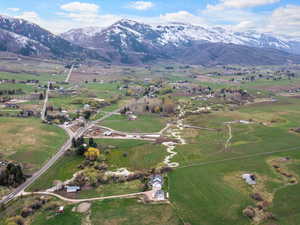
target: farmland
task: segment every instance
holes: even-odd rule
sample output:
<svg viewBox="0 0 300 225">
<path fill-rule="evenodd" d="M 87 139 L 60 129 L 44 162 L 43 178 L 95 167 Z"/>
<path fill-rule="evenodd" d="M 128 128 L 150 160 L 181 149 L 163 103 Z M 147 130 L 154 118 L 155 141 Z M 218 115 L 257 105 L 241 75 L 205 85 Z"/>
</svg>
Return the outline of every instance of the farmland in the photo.
<svg viewBox="0 0 300 225">
<path fill-rule="evenodd" d="M 31 173 L 35 172 L 42 164 L 50 158 L 65 141 L 67 137 L 63 130 L 57 127 L 41 124 L 39 120 L 30 118 L 28 119 L 13 118 L 9 118 L 1 117 L 0 119 L 1 139 L 0 137 L 1 153 L 1 158 L 6 159 L 10 159 L 19 162 L 23 163 L 26 172 Z"/>
<path fill-rule="evenodd" d="M 113 116 L 107 120 L 102 122 L 101 125 L 104 126 L 109 127 L 115 130 L 126 132 L 135 133 L 153 133 L 158 132 L 165 127 L 165 123 L 164 119 L 159 117 L 155 115 L 142 115 L 138 116 L 137 120 L 133 121 L 129 121 L 127 117 L 124 115 L 115 115 Z"/>
<path fill-rule="evenodd" d="M 97 65 L 89 67 L 82 65 L 75 69 L 69 83 L 63 81 L 68 70 L 59 64 L 54 66 L 48 65 L 45 72 L 39 66 L 37 74 L 30 73 L 31 66 L 23 73 L 2 72 L 0 78 L 21 80 L 38 78 L 41 86 L 22 83 L 5 83 L 0 85 L 0 90 L 22 89 L 23 93 L 14 97 L 30 96 L 36 92 L 44 94 L 48 80 L 53 81 L 47 108 L 46 121 L 42 122 L 38 117 L 43 104 L 43 99 L 34 99 L 18 104 L 19 108 L 6 108 L 15 104 L 4 102 L 2 111 L 11 111 L 10 116 L 0 117 L 0 135 L 1 159 L 22 163 L 26 174 L 31 174 L 43 165 L 67 140 L 67 134 L 58 125 L 75 137 L 78 129 L 85 130 L 80 137 L 74 138 L 62 156 L 24 192 L 44 191 L 49 188 L 58 187 L 52 192 L 62 199 L 51 198 L 50 202 L 56 202 L 66 208 L 62 214 L 57 213 L 57 207 L 49 210 L 46 205 L 24 220 L 29 224 L 39 225 L 46 224 L 146 224 L 175 225 L 180 224 L 235 225 L 296 225 L 300 218 L 298 189 L 300 180 L 299 158 L 300 99 L 298 95 L 299 75 L 297 70 L 273 67 L 261 67 L 203 68 L 195 66 L 185 67 L 178 65 L 168 67 L 159 64 L 150 68 L 137 67 L 129 68 L 120 66 L 112 67 Z M 167 197 L 161 201 L 151 200 L 152 193 L 151 180 L 153 175 L 160 175 L 164 181 L 161 187 Z M 22 207 L 35 193 L 27 193 L 30 195 L 11 203 L 4 212 L 10 217 L 19 215 Z M 77 212 L 78 204 L 71 201 L 91 198 L 90 209 L 83 213 Z M 242 178 L 242 174 L 252 174 L 256 179 L 256 185 L 249 185 Z M 19 111 L 37 110 L 37 116 L 20 116 Z M 11 187 L 0 187 L 1 196 L 8 194 Z M 76 193 L 68 192 L 69 187 L 81 187 Z M 153 139 L 145 138 L 145 134 L 152 134 Z M 15 214 L 11 212 L 15 206 L 19 207 Z M 123 197 L 130 194 L 131 200 Z"/>
</svg>

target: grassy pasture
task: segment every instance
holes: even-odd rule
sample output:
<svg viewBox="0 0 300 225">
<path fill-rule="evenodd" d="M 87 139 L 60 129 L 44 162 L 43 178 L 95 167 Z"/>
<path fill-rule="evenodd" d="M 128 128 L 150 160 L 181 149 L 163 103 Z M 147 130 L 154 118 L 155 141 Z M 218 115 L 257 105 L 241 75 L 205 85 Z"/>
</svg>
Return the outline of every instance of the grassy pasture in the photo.
<svg viewBox="0 0 300 225">
<path fill-rule="evenodd" d="M 264 190 L 273 195 L 274 199 L 273 204 L 267 209 L 274 213 L 279 220 L 279 224 L 294 225 L 298 224 L 299 213 L 298 209 L 300 205 L 298 192 L 299 184 L 290 186 L 284 186 L 280 181 L 278 174 L 273 171 L 266 161 L 270 156 L 259 156 L 247 159 L 216 163 L 188 168 L 178 169 L 169 174 L 170 192 L 171 199 L 178 211 L 185 221 L 192 224 L 223 225 L 239 224 L 244 225 L 250 225 L 251 221 L 242 215 L 242 210 L 249 205 L 255 205 L 255 201 L 250 198 L 250 194 L 253 193 L 252 188 L 245 184 L 240 177 L 242 173 L 248 172 L 257 174 L 264 179 L 258 179 L 258 183 L 264 186 Z M 271 156 L 284 157 L 299 158 L 298 151 L 292 152 L 274 154 Z M 299 165 L 294 164 L 298 169 L 294 171 L 300 176 Z M 275 221 L 269 221 L 269 224 Z"/>
<path fill-rule="evenodd" d="M 101 197 L 116 195 L 120 195 L 133 193 L 137 193 L 142 191 L 143 185 L 139 180 L 135 180 L 135 181 L 126 182 L 119 184 L 108 184 L 99 186 L 96 188 L 88 190 L 83 190 L 79 192 L 76 194 L 76 198 L 82 199 L 86 198 Z"/>
<path fill-rule="evenodd" d="M 125 167 L 131 170 L 137 170 L 148 169 L 154 167 L 163 161 L 164 157 L 165 157 L 166 153 L 165 147 L 161 145 L 139 140 L 114 140 L 106 139 L 100 140 L 96 140 L 99 146 L 103 145 L 106 146 L 111 145 L 117 148 L 110 150 L 110 154 L 106 155 L 108 164 L 111 169 Z M 124 153 L 128 154 L 125 158 Z"/>
<path fill-rule="evenodd" d="M 121 200 L 109 200 L 101 201 L 93 203 L 92 208 L 91 221 L 93 225 L 106 225 L 110 224 L 123 225 L 177 225 L 182 224 L 176 215 L 176 214 L 170 205 L 166 205 L 154 204 L 156 205 L 138 203 L 136 199 L 125 199 Z"/>
<path fill-rule="evenodd" d="M 239 176 L 245 172 L 254 173 L 263 177 L 264 189 L 273 195 L 274 199 L 269 209 L 278 219 L 278 224 L 291 225 L 298 224 L 300 214 L 298 213 L 299 199 L 297 192 L 300 184 L 284 186 L 279 175 L 265 162 L 271 157 L 290 157 L 294 159 L 299 159 L 300 143 L 299 135 L 289 132 L 291 128 L 300 127 L 299 99 L 293 98 L 279 98 L 278 102 L 264 104 L 264 103 L 245 106 L 236 111 L 228 112 L 217 112 L 209 114 L 189 116 L 186 120 L 186 124 L 219 129 L 218 131 L 195 130 L 187 129 L 184 134 L 188 144 L 176 148 L 178 155 L 173 159 L 181 164 L 181 166 L 202 163 L 203 165 L 185 168 L 177 169 L 169 174 L 171 198 L 179 213 L 187 222 L 193 224 L 222 225 L 239 224 L 243 225 L 251 224 L 251 221 L 242 215 L 242 210 L 249 205 L 255 205 L 254 201 L 250 198 L 251 188 L 243 183 Z M 224 151 L 224 145 L 229 136 L 228 129 L 223 122 L 238 120 L 250 120 L 257 122 L 253 124 L 232 124 L 232 137 L 228 151 Z M 299 162 L 290 165 L 290 170 L 300 175 Z M 273 153 L 269 156 L 261 154 L 285 150 L 288 152 Z M 266 221 L 263 225 L 271 224 L 275 221 Z M 235 183 L 235 179 L 239 180 Z"/>
<path fill-rule="evenodd" d="M 64 210 L 64 213 L 56 215 L 56 213 L 52 211 L 45 211 L 45 210 L 34 218 L 33 222 L 30 224 L 35 225 L 81 225 L 82 214 L 76 212 L 72 212 L 72 210 L 73 206 L 71 205 L 67 206 L 66 206 Z"/>
<path fill-rule="evenodd" d="M 115 130 L 126 132 L 146 133 L 157 132 L 164 128 L 165 124 L 164 119 L 160 118 L 159 116 L 153 115 L 138 115 L 138 116 L 137 120 L 133 121 L 129 121 L 126 115 L 114 115 L 109 118 L 101 123 L 102 126 L 105 126 Z"/>
<path fill-rule="evenodd" d="M 47 172 L 31 185 L 28 189 L 29 191 L 44 190 L 53 186 L 54 186 L 53 182 L 56 180 L 64 181 L 72 178 L 73 174 L 77 172 L 78 170 L 78 165 L 84 160 L 83 157 L 82 157 L 75 155 L 65 155 L 54 164 Z"/>
<path fill-rule="evenodd" d="M 99 145 L 108 146 L 110 145 L 115 146 L 106 157 L 110 169 L 115 169 L 125 167 L 131 170 L 138 170 L 149 169 L 157 165 L 162 162 L 166 154 L 166 151 L 164 146 L 144 141 L 136 140 L 113 140 L 105 139 L 103 140 L 95 140 Z M 80 169 L 76 168 L 83 162 L 84 158 L 76 155 L 66 155 L 58 161 L 41 177 L 28 189 L 29 191 L 44 190 L 53 186 L 53 182 L 56 180 L 64 181 L 69 179 Z M 83 191 L 79 193 L 79 197 L 98 196 L 100 194 L 109 195 L 113 193 L 123 194 L 127 192 L 140 192 L 140 183 L 131 182 L 123 185 L 117 185 L 115 184 L 102 186 L 96 189 Z M 124 153 L 128 154 L 125 158 Z"/>
<path fill-rule="evenodd" d="M 49 80 L 54 81 L 64 81 L 65 77 L 64 75 L 55 75 L 55 76 L 48 73 L 42 73 L 34 75 L 33 74 L 21 73 L 16 73 L 0 72 L 0 79 L 15 79 L 16 81 L 33 80 L 39 80 L 40 82 L 40 84 L 47 84 L 47 83 Z"/>
<path fill-rule="evenodd" d="M 10 118 L 0 117 L 0 128 L 1 132 L 0 141 L 0 149 L 1 157 L 5 159 L 9 159 L 17 161 L 22 163 L 27 173 L 31 173 L 35 171 L 47 160 L 54 154 L 65 141 L 67 137 L 63 130 L 57 127 L 43 124 L 38 119 L 32 118 L 27 119 L 15 118 Z"/>
</svg>

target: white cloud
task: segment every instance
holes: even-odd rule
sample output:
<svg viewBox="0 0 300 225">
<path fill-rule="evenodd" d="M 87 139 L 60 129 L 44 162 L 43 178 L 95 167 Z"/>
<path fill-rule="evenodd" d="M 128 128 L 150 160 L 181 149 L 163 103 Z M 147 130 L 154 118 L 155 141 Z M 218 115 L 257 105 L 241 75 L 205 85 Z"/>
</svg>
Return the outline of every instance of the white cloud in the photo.
<svg viewBox="0 0 300 225">
<path fill-rule="evenodd" d="M 39 23 L 41 20 L 39 16 L 36 12 L 32 11 L 26 11 L 24 12 L 23 12 L 19 15 L 15 17 L 18 18 L 19 18 L 27 20 L 34 23 Z"/>
<path fill-rule="evenodd" d="M 72 3 L 65 4 L 60 6 L 61 9 L 68 12 L 84 12 L 97 13 L 99 9 L 99 6 L 95 4 L 90 3 L 74 2 L 70 2 Z"/>
<path fill-rule="evenodd" d="M 17 12 L 21 10 L 18 8 L 7 8 L 7 10 L 13 12 Z"/>
<path fill-rule="evenodd" d="M 130 2 L 129 6 L 127 7 L 130 8 L 138 10 L 147 10 L 154 7 L 154 3 L 147 1 L 133 1 L 135 2 Z"/>
<path fill-rule="evenodd" d="M 281 0 L 220 0 L 220 2 L 218 4 L 214 5 L 209 4 L 207 5 L 207 9 L 212 10 L 223 10 L 227 8 L 236 8 L 238 9 L 255 7 L 269 4 L 273 4 L 278 2 Z"/>
<path fill-rule="evenodd" d="M 121 17 L 116 15 L 108 14 L 101 14 L 98 12 L 101 6 L 94 4 L 88 3 L 73 2 L 59 6 L 62 11 L 55 13 L 59 16 L 57 20 L 58 20 L 57 24 L 60 26 L 55 26 L 55 24 L 49 22 L 47 26 L 48 28 L 57 33 L 61 33 L 73 28 L 76 28 L 92 26 L 98 26 L 102 27 L 104 26 L 108 26 L 117 21 L 121 19 Z"/>
<path fill-rule="evenodd" d="M 178 11 L 180 12 L 172 13 L 167 13 L 162 15 L 161 14 L 159 18 L 161 22 L 177 22 L 188 23 L 205 25 L 206 23 L 205 19 L 199 16 L 197 16 L 186 11 Z"/>
<path fill-rule="evenodd" d="M 268 19 L 268 24 L 265 29 L 267 31 L 282 35 L 286 35 L 296 37 L 300 40 L 300 6 L 298 5 L 286 5 L 286 6 L 275 9 Z"/>
</svg>

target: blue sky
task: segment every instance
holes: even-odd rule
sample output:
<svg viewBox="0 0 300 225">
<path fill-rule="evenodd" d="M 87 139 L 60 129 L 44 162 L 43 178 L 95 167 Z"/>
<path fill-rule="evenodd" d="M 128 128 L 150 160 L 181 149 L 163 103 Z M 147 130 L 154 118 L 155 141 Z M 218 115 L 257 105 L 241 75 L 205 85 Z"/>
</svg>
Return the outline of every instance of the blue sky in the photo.
<svg viewBox="0 0 300 225">
<path fill-rule="evenodd" d="M 299 0 L 146 0 L 140 1 L 118 0 L 50 0 L 46 1 L 36 0 L 0 0 L 0 14 L 26 19 L 36 23 L 55 33 L 63 32 L 69 29 L 88 26 L 107 26 L 123 18 L 131 19 L 147 23 L 161 23 L 180 22 L 189 23 L 206 26 L 223 26 L 229 29 L 241 31 L 250 30 L 256 30 L 262 32 L 271 32 L 280 35 L 288 35 L 298 39 L 300 36 L 300 4 Z"/>
</svg>

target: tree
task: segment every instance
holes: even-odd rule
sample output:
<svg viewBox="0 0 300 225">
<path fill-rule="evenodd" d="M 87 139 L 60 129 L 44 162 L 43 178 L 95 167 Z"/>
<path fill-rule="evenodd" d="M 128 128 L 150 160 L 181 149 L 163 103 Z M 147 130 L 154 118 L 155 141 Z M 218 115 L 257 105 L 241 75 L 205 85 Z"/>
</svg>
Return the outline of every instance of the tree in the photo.
<svg viewBox="0 0 300 225">
<path fill-rule="evenodd" d="M 75 148 L 77 147 L 77 142 L 75 138 L 73 136 L 72 141 L 72 147 Z"/>
<path fill-rule="evenodd" d="M 80 145 L 76 150 L 77 155 L 81 155 L 80 156 L 84 155 L 86 150 L 84 146 L 82 145 Z"/>
<path fill-rule="evenodd" d="M 91 112 L 89 111 L 85 111 L 83 116 L 85 116 L 83 117 L 87 120 L 90 118 L 91 114 Z"/>
<path fill-rule="evenodd" d="M 44 99 L 44 95 L 41 93 L 40 92 L 39 99 L 39 100 L 43 100 Z"/>
<path fill-rule="evenodd" d="M 93 138 L 89 138 L 89 146 L 92 147 L 97 148 L 97 144 L 94 140 Z"/>
<path fill-rule="evenodd" d="M 94 144 L 95 143 L 93 138 L 91 138 L 93 137 L 89 138 L 89 146 L 93 146 Z"/>
<path fill-rule="evenodd" d="M 93 161 L 97 159 L 100 155 L 100 150 L 96 148 L 90 147 L 84 154 L 84 155 L 86 158 L 87 159 L 91 161 Z"/>
</svg>

